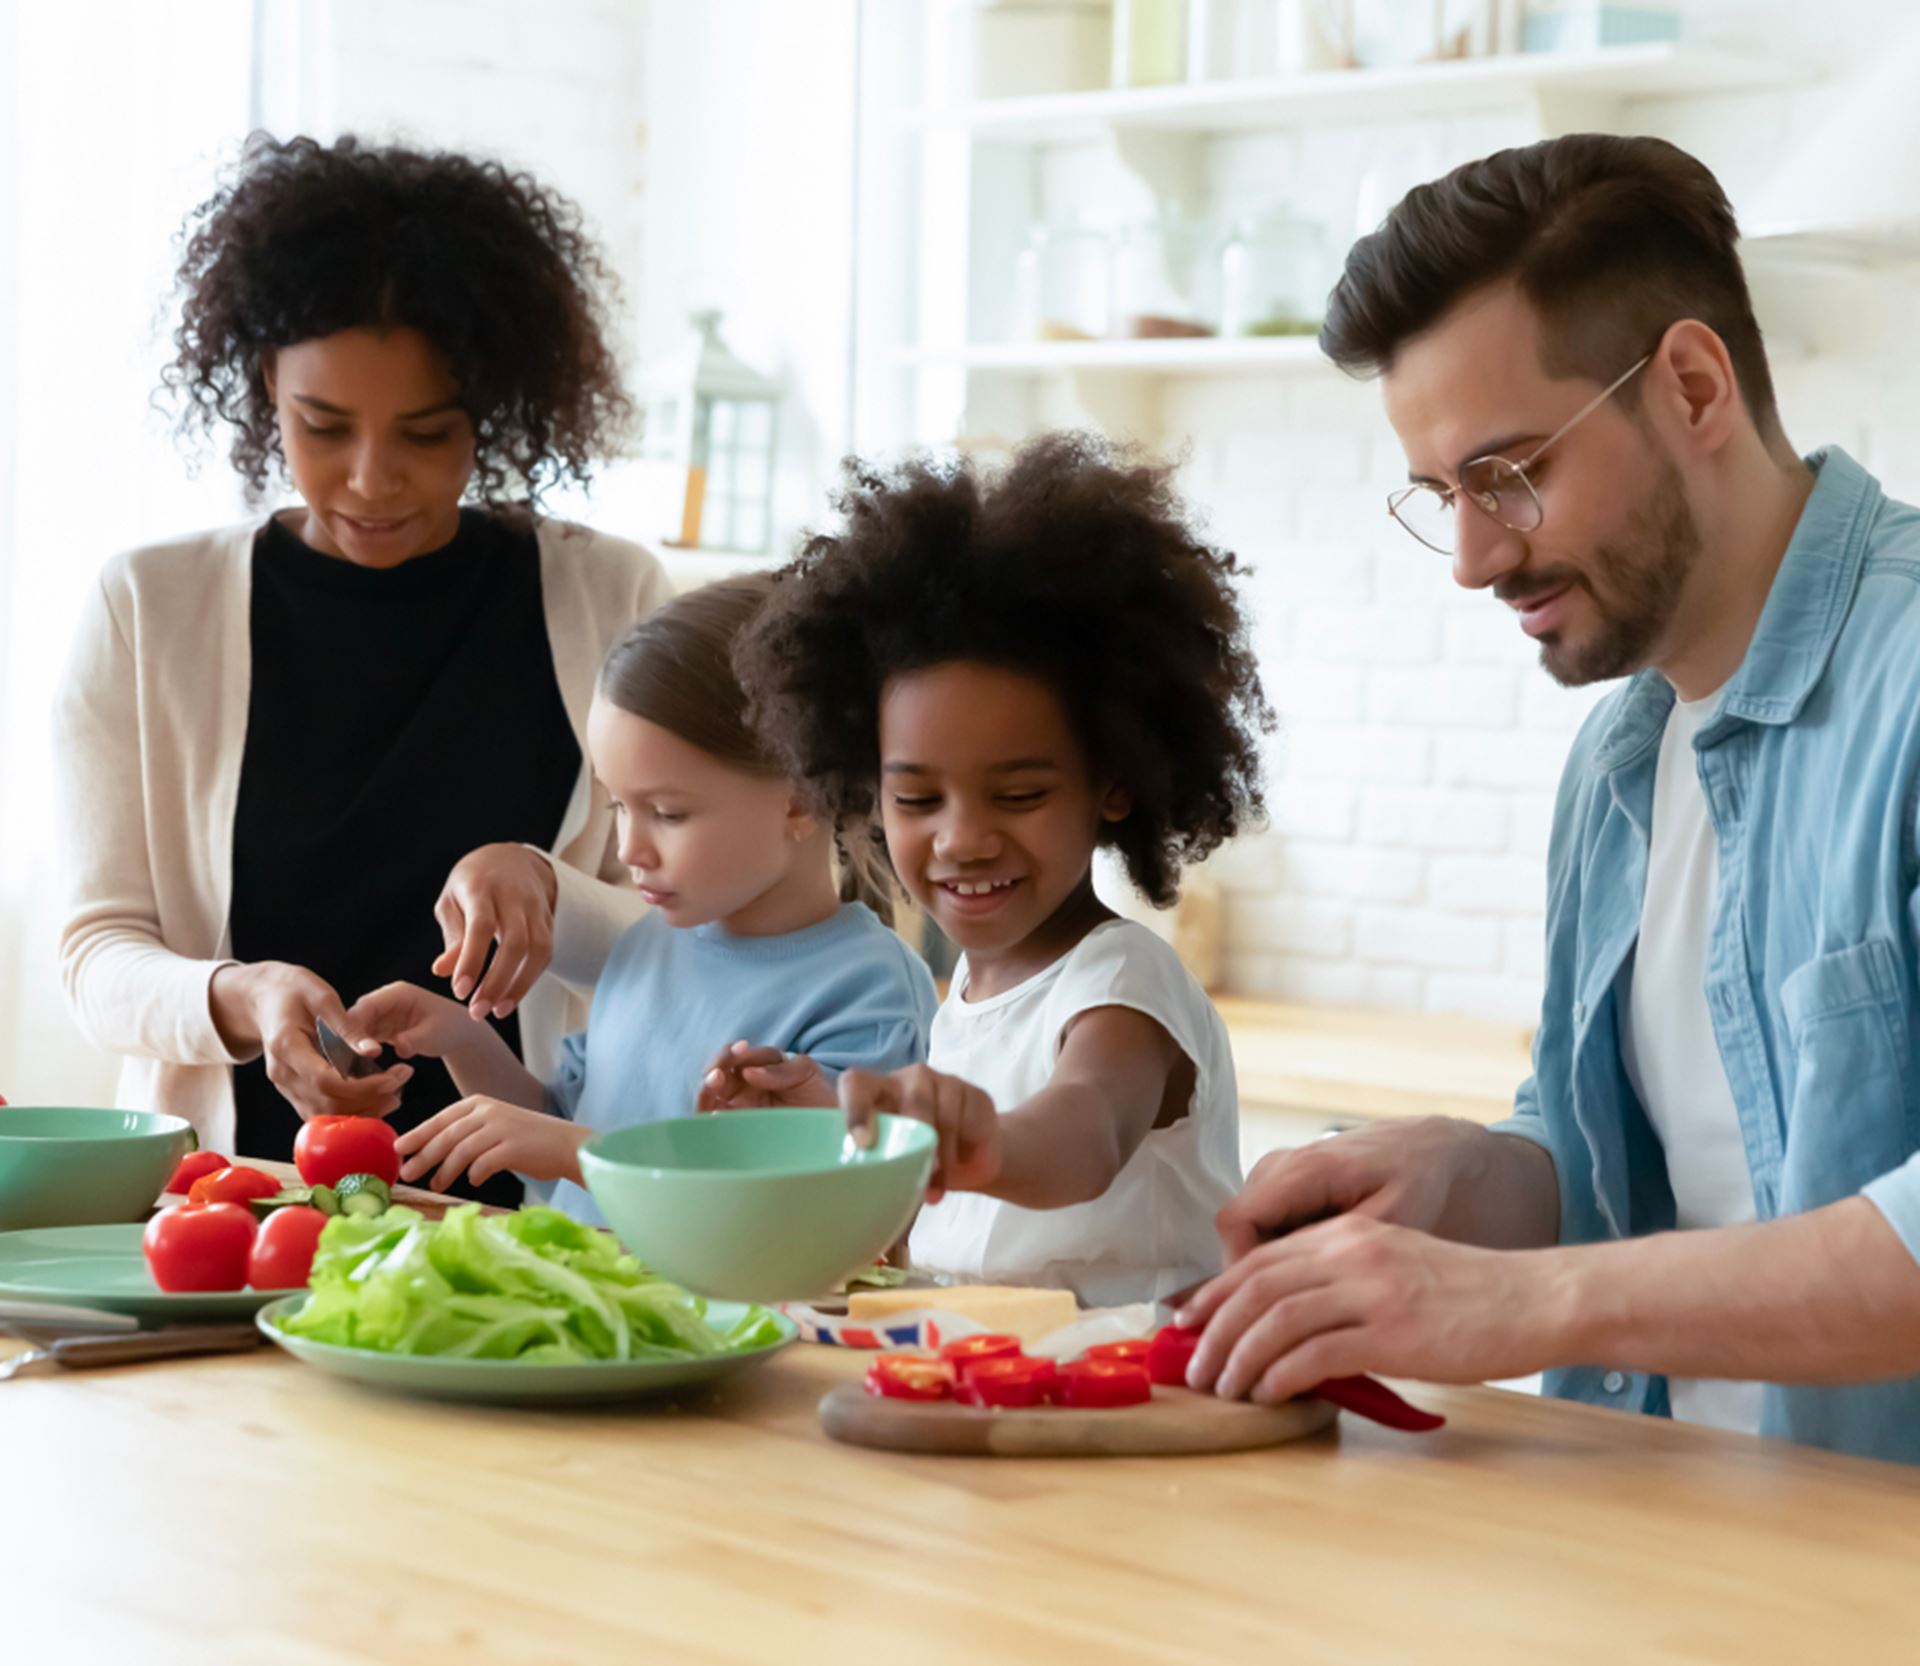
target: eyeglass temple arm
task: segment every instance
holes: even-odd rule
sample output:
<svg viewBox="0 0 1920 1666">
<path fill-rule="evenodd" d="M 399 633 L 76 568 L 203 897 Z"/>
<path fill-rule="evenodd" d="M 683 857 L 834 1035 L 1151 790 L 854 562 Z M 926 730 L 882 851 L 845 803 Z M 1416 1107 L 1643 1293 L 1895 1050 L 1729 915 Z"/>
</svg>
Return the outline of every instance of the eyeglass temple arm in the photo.
<svg viewBox="0 0 1920 1666">
<path fill-rule="evenodd" d="M 1522 471 L 1539 459 L 1554 444 L 1605 402 L 1651 361 L 1652 353 L 1644 356 L 1594 397 L 1516 466 Z"/>
</svg>

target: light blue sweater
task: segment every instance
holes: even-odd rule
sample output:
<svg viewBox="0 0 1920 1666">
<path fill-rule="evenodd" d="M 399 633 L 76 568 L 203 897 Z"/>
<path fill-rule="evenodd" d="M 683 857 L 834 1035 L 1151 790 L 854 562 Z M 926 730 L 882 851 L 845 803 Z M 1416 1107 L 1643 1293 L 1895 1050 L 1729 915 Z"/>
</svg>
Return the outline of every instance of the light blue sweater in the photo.
<svg viewBox="0 0 1920 1666">
<path fill-rule="evenodd" d="M 885 1071 L 923 1061 L 937 1000 L 929 970 L 868 908 L 855 902 L 820 924 L 778 937 L 741 937 L 713 924 L 680 930 L 651 913 L 620 936 L 596 988 L 586 1032 L 565 1038 L 547 1108 L 586 1127 L 602 1131 L 693 1114 L 702 1076 L 719 1050 L 739 1039 L 809 1055 L 833 1078 L 853 1066 Z M 554 1187 L 553 1204 L 585 1222 L 605 1223 L 586 1190 L 568 1180 Z"/>
</svg>

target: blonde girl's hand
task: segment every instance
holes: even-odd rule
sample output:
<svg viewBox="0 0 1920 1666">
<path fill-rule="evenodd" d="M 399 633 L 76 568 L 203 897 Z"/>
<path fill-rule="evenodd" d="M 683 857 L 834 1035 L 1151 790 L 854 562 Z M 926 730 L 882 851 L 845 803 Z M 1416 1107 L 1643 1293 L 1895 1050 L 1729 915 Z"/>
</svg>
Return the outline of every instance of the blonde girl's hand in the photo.
<svg viewBox="0 0 1920 1666">
<path fill-rule="evenodd" d="M 420 1056 L 445 1057 L 456 1052 L 475 1032 L 464 1006 L 405 981 L 391 983 L 360 997 L 347 1012 L 347 1018 L 365 1035 L 392 1047 L 402 1059 Z"/>
<path fill-rule="evenodd" d="M 938 1203 L 948 1190 L 982 1191 L 991 1188 L 999 1177 L 1004 1154 L 999 1114 L 989 1094 L 961 1079 L 918 1064 L 886 1075 L 851 1069 L 840 1078 L 839 1096 L 853 1138 L 864 1148 L 873 1145 L 878 1114 L 893 1114 L 924 1122 L 936 1130 L 936 1158 L 926 1194 L 928 1203 Z"/>
<path fill-rule="evenodd" d="M 807 1054 L 788 1054 L 774 1047 L 755 1047 L 742 1039 L 719 1052 L 702 1078 L 696 1105 L 697 1112 L 766 1107 L 829 1107 L 836 1103 L 834 1088 L 818 1065 Z"/>
<path fill-rule="evenodd" d="M 396 1150 L 404 1160 L 400 1179 L 411 1184 L 431 1170 L 430 1188 L 443 1192 L 464 1174 L 477 1186 L 497 1174 L 512 1171 L 542 1181 L 565 1179 L 583 1183 L 577 1154 L 592 1132 L 562 1118 L 477 1094 L 461 1100 L 398 1137 Z"/>
<path fill-rule="evenodd" d="M 466 1003 L 473 1019 L 509 1015 L 550 963 L 558 883 L 551 862 L 542 854 L 518 843 L 496 843 L 480 847 L 460 860 L 451 872 L 433 909 L 446 945 L 431 967 L 434 975 L 450 978 L 454 999 Z"/>
</svg>

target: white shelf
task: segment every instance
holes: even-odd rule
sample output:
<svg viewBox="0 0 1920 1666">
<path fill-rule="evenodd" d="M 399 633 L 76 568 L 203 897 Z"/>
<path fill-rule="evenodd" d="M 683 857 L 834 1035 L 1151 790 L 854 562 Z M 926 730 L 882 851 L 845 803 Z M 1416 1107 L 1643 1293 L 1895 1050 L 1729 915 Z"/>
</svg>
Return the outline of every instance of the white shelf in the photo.
<svg viewBox="0 0 1920 1666">
<path fill-rule="evenodd" d="M 1752 262 L 1772 264 L 1787 268 L 1851 272 L 1897 269 L 1910 272 L 1920 266 L 1920 221 L 1873 228 L 1845 229 L 1806 228 L 1789 231 L 1764 230 L 1743 236 L 1740 247 L 1743 256 Z"/>
<path fill-rule="evenodd" d="M 1200 338 L 976 344 L 953 350 L 913 350 L 902 356 L 913 367 L 946 366 L 975 371 L 1033 375 L 1080 371 L 1111 371 L 1159 375 L 1214 375 L 1331 370 L 1312 335 L 1262 338 Z"/>
<path fill-rule="evenodd" d="M 1374 70 L 1329 71 L 1278 79 L 1229 80 L 982 101 L 944 113 L 907 117 L 940 128 L 962 128 L 981 139 L 1059 143 L 1095 140 L 1117 129 L 1145 129 L 1202 134 L 1279 128 L 1311 120 L 1402 120 L 1523 100 L 1567 95 L 1596 99 L 1638 99 L 1765 86 L 1793 79 L 1795 72 L 1786 64 L 1730 51 L 1670 43 L 1654 43 L 1573 53 L 1516 54 Z"/>
</svg>

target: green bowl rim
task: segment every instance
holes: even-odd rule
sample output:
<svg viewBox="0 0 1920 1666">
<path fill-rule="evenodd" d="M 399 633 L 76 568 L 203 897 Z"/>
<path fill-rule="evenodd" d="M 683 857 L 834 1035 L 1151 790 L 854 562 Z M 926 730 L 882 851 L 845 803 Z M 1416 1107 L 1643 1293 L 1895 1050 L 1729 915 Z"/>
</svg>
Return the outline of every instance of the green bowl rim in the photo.
<svg viewBox="0 0 1920 1666">
<path fill-rule="evenodd" d="M 786 1180 L 838 1174 L 852 1169 L 869 1170 L 888 1168 L 931 1154 L 937 1146 L 937 1136 L 930 1124 L 882 1112 L 878 1121 L 887 1124 L 899 1124 L 922 1131 L 913 1137 L 915 1148 L 886 1155 L 878 1155 L 859 1165 L 836 1164 L 822 1168 L 797 1170 L 776 1168 L 698 1168 L 681 1165 L 657 1165 L 615 1160 L 594 1149 L 605 1139 L 629 1132 L 632 1127 L 658 1127 L 670 1122 L 706 1122 L 717 1117 L 735 1118 L 760 1114 L 754 1111 L 704 1113 L 604 1131 L 582 1146 L 579 1153 L 584 1172 L 588 1159 L 613 1171 L 656 1179 L 697 1177 L 716 1182 Z M 767 1109 L 766 1114 L 786 1116 L 812 1108 Z"/>
<path fill-rule="evenodd" d="M 309 1300 L 312 1291 L 304 1289 L 278 1295 L 253 1314 L 255 1326 L 276 1345 L 317 1349 L 354 1358 L 479 1368 L 574 1369 L 670 1364 L 666 1361 L 612 1360 L 573 1361 L 561 1366 L 521 1360 L 404 1354 L 331 1343 L 284 1333 L 274 1321 L 277 1315 Z M 748 1359 L 763 1357 L 786 1347 L 799 1339 L 799 1325 L 776 1305 L 767 1303 L 728 1302 L 735 1307 L 761 1306 L 786 1329 L 778 1340 L 763 1347 L 722 1355 L 690 1356 L 685 1364 L 713 1358 Z M 710 1303 L 721 1298 L 702 1298 Z"/>
<path fill-rule="evenodd" d="M 21 1144 L 75 1144 L 76 1136 L 13 1134 L 5 1131 L 3 1124 L 8 1112 L 36 1110 L 96 1112 L 108 1115 L 135 1115 L 155 1118 L 172 1126 L 121 1136 L 127 1139 L 142 1139 L 172 1137 L 183 1131 L 193 1134 L 193 1125 L 186 1118 L 170 1113 L 118 1107 L 21 1105 L 9 1104 L 0 1107 L 0 1139 Z"/>
</svg>

